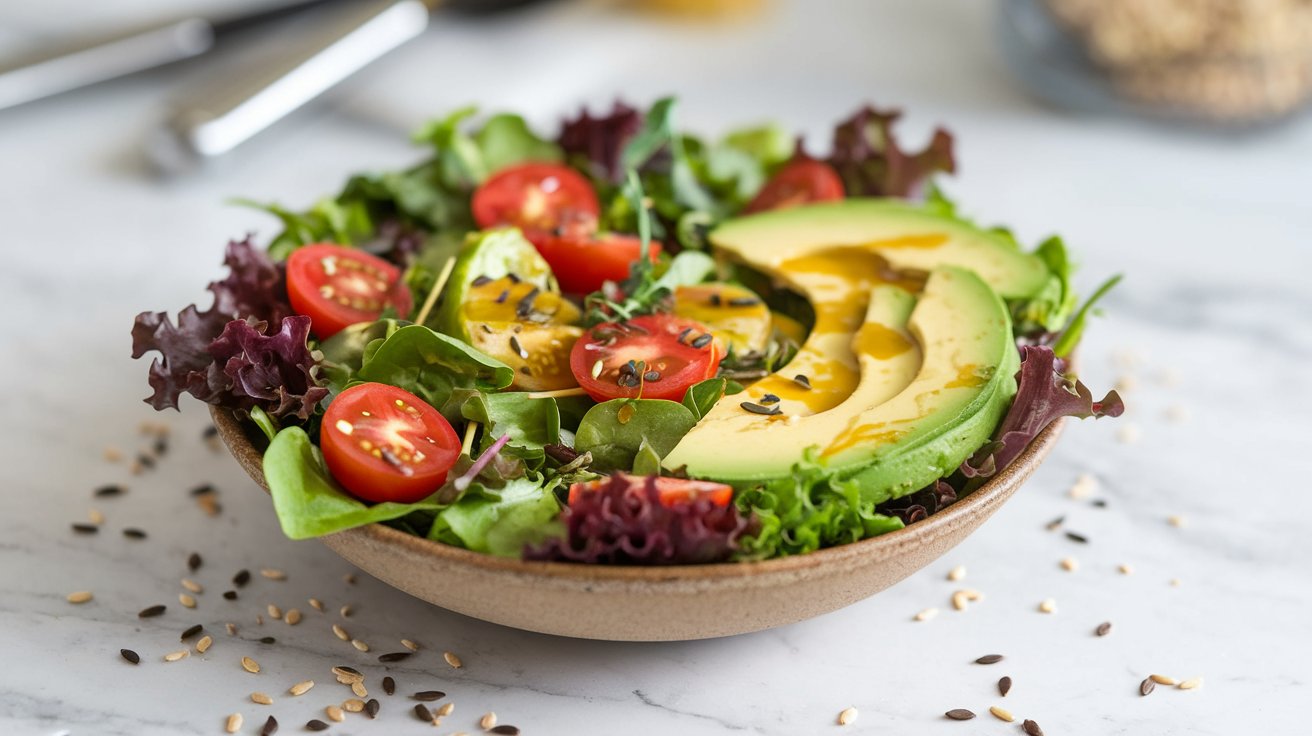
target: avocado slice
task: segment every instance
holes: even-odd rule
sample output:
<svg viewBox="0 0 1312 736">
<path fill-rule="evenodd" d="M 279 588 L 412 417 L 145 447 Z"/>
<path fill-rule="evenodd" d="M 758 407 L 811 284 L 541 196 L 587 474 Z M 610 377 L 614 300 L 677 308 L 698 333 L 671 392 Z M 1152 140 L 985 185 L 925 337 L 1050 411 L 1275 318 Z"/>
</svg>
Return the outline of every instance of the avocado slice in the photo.
<svg viewBox="0 0 1312 736">
<path fill-rule="evenodd" d="M 709 238 L 719 252 L 790 281 L 791 273 L 833 265 L 834 258 L 860 260 L 859 268 L 871 268 L 872 255 L 883 268 L 905 275 L 926 274 L 941 265 L 955 265 L 971 269 L 1000 295 L 1008 299 L 1028 298 L 1042 289 L 1049 275 L 1047 267 L 1034 255 L 1021 252 L 1002 236 L 955 218 L 936 214 L 900 200 L 865 198 L 855 198 L 768 212 L 730 220 L 713 230 Z"/>
<path fill-rule="evenodd" d="M 847 342 L 847 355 L 855 356 L 854 385 L 845 399 L 830 406 L 832 396 L 819 404 L 808 404 L 805 388 L 790 378 L 796 371 L 794 364 L 716 405 L 663 460 L 667 469 L 685 468 L 690 475 L 746 486 L 788 475 L 806 448 L 815 447 L 822 462 L 842 476 L 858 478 L 864 498 L 877 502 L 909 493 L 945 475 L 987 440 L 1015 392 L 1014 374 L 1019 360 L 1005 303 L 977 274 L 959 267 L 941 266 L 931 272 L 918 298 L 896 284 L 870 287 L 861 324 L 826 338 L 825 343 Z M 780 408 L 777 414 L 765 415 L 742 408 L 744 398 L 756 405 Z M 799 388 L 787 398 L 774 391 L 790 380 Z M 841 372 L 838 359 L 831 359 L 831 373 Z M 817 330 L 822 325 L 823 313 L 833 309 L 818 309 Z M 767 392 L 781 399 L 772 404 Z"/>
</svg>

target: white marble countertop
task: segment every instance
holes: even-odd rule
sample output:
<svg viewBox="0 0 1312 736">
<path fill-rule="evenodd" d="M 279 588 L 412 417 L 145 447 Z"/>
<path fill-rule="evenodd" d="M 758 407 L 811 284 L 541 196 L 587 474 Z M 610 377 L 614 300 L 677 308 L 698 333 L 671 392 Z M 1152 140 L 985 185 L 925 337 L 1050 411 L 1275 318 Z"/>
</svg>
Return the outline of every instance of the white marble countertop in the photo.
<svg viewBox="0 0 1312 736">
<path fill-rule="evenodd" d="M 4 440 L 0 445 L 0 734 L 221 734 L 227 714 L 241 711 L 249 734 L 275 713 L 288 734 L 346 695 L 327 670 L 340 663 L 365 669 L 384 708 L 377 724 L 353 715 L 329 733 L 477 733 L 479 716 L 490 709 L 528 734 L 892 734 L 1019 734 L 987 713 L 992 704 L 1037 721 L 1048 735 L 1306 733 L 1307 659 L 1312 652 L 1311 495 L 1301 486 L 1310 450 L 1312 337 L 1312 122 L 1307 120 L 1251 137 L 1215 137 L 1119 121 L 1078 119 L 1038 106 L 1017 90 L 1000 64 L 984 3 L 903 1 L 785 4 L 777 16 L 736 26 L 641 25 L 633 17 L 566 3 L 487 22 L 446 22 L 205 176 L 169 181 L 150 177 L 137 152 L 140 137 L 180 75 L 160 72 L 0 113 L 0 347 Z M 198 403 L 158 417 L 144 405 L 146 364 L 129 360 L 128 326 L 138 310 L 183 307 L 216 275 L 225 238 L 273 226 L 262 216 L 221 204 L 233 194 L 305 204 L 358 168 L 398 165 L 414 156 L 402 133 L 426 116 L 473 100 L 530 110 L 547 122 L 586 100 L 647 100 L 667 90 L 683 93 L 688 124 L 712 130 L 769 116 L 814 132 L 867 99 L 906 106 L 913 140 L 943 121 L 959 136 L 961 174 L 949 186 L 969 211 L 1014 226 L 1028 243 L 1059 230 L 1082 256 L 1086 288 L 1115 270 L 1128 274 L 1085 343 L 1085 377 L 1096 390 L 1127 380 L 1130 411 L 1121 421 L 1074 424 L 1037 477 L 971 539 L 905 583 L 840 612 L 782 629 L 722 640 L 667 644 L 622 644 L 568 640 L 504 629 L 430 607 L 365 576 L 348 586 L 349 565 L 318 544 L 282 538 L 267 502 L 230 459 L 199 439 L 208 415 Z M 54 19 L 84 3 L 50 0 L 43 9 L 0 10 L 0 46 L 61 27 Z M 173 433 L 158 468 L 140 475 L 101 457 L 112 446 L 130 458 L 150 443 L 137 432 L 141 421 L 165 421 Z M 457 707 L 440 729 L 424 729 L 402 693 L 441 689 Z M 392 669 L 400 694 L 380 696 L 376 653 L 399 649 L 399 636 L 420 642 L 421 653 Z M 202 622 L 217 641 L 207 653 L 164 664 L 190 624 Z M 1203 688 L 1137 694 L 1148 673 L 1204 678 Z M 285 582 L 256 577 L 235 602 L 220 597 L 236 570 L 284 569 Z M 222 512 L 208 517 L 188 493 L 199 483 L 213 483 Z M 268 603 L 303 610 L 302 624 L 254 620 Z M 206 587 L 194 611 L 178 605 L 179 579 L 188 575 Z M 949 595 L 963 585 L 985 593 L 967 612 L 951 611 Z M 367 656 L 331 636 L 332 621 L 374 646 Z M 1091 540 L 1082 546 L 1044 528 L 1056 516 Z M 1099 479 L 1090 499 L 1067 496 L 1079 473 Z M 98 535 L 72 534 L 94 507 L 106 518 Z M 93 499 L 92 489 L 111 482 L 130 489 L 121 499 Z M 300 699 L 285 695 L 290 684 L 311 677 L 320 685 Z M 981 714 L 968 725 L 942 717 L 952 707 Z M 161 618 L 138 619 L 137 611 L 156 602 L 170 606 Z M 841 730 L 835 717 L 851 705 L 860 718 Z M 94 601 L 71 606 L 66 594 L 93 590 Z M 142 654 L 138 668 L 119 659 L 120 647 Z M 1016 683 L 1004 700 L 994 686 L 1004 674 Z M 444 649 L 464 658 L 460 671 L 441 662 Z M 971 661 L 994 651 L 1007 659 L 989 667 Z M 242 655 L 262 663 L 259 676 L 240 669 Z M 274 696 L 272 707 L 250 702 L 255 689 Z M 927 606 L 943 611 L 929 622 L 911 620 Z M 963 582 L 944 579 L 954 565 L 968 568 Z M 204 564 L 189 574 L 185 559 L 196 550 Z M 122 537 L 128 526 L 147 531 L 144 541 Z M 309 609 L 309 596 L 324 600 L 328 614 Z M 1057 613 L 1037 611 L 1051 597 Z"/>
</svg>

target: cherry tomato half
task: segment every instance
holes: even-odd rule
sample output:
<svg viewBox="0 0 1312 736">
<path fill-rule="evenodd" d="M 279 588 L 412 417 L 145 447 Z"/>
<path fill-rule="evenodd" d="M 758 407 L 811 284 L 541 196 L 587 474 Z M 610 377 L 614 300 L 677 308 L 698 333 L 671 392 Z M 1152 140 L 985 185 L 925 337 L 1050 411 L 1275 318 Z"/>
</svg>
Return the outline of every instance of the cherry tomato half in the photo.
<svg viewBox="0 0 1312 736">
<path fill-rule="evenodd" d="M 452 427 L 437 410 L 407 391 L 381 383 L 363 383 L 346 389 L 330 403 L 323 418 L 320 441 L 325 463 L 333 477 L 352 494 L 366 501 L 412 503 L 427 497 L 440 488 L 461 453 L 460 440 Z"/>
<path fill-rule="evenodd" d="M 583 233 L 568 228 L 564 234 L 545 238 L 539 241 L 538 249 L 553 271 L 563 291 L 576 294 L 585 294 L 598 290 L 606 280 L 620 282 L 628 277 L 631 264 L 639 259 L 641 252 L 641 241 L 636 235 Z M 650 258 L 654 263 L 661 250 L 660 244 L 652 242 L 649 248 Z"/>
<path fill-rule="evenodd" d="M 660 477 L 655 480 L 655 485 L 661 505 L 668 507 L 706 497 L 716 506 L 725 507 L 730 503 L 733 493 L 732 487 L 726 484 L 708 481 Z M 572 505 L 584 494 L 599 490 L 612 481 L 608 478 L 571 484 L 567 501 Z M 647 478 L 634 476 L 631 482 L 640 483 L 646 482 Z"/>
<path fill-rule="evenodd" d="M 625 323 L 604 323 L 591 328 L 575 343 L 571 353 L 571 369 L 580 385 L 596 402 L 619 398 L 640 398 L 680 401 L 690 386 L 715 375 L 723 355 L 723 347 L 702 324 L 665 314 L 639 316 Z"/>
<path fill-rule="evenodd" d="M 841 179 L 830 165 L 813 159 L 801 158 L 787 164 L 768 181 L 743 211 L 749 213 L 788 208 L 808 203 L 844 199 L 844 189 Z"/>
<path fill-rule="evenodd" d="M 293 252 L 287 262 L 287 281 L 290 304 L 295 312 L 311 317 L 313 333 L 322 340 L 330 337 L 349 325 L 376 320 L 388 305 L 404 318 L 409 314 L 412 304 L 411 294 L 401 278 L 401 270 L 389 262 L 360 250 L 331 244 L 306 245 Z"/>
<path fill-rule="evenodd" d="M 506 168 L 493 175 L 474 191 L 471 204 L 474 219 L 481 228 L 503 225 L 517 226 L 534 243 L 555 231 L 564 221 L 583 214 L 595 222 L 600 210 L 596 195 L 587 179 L 577 172 L 563 165 L 546 163 L 529 163 Z"/>
</svg>

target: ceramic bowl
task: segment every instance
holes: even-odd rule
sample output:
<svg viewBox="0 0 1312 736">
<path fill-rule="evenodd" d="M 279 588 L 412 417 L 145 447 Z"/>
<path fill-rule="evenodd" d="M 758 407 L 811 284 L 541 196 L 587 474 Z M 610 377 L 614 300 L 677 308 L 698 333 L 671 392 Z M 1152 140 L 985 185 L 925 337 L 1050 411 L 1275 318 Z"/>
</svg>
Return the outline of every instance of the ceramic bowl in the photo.
<svg viewBox="0 0 1312 736">
<path fill-rule="evenodd" d="M 378 523 L 321 537 L 321 542 L 363 571 L 407 593 L 441 607 L 487 621 L 522 629 L 577 638 L 625 641 L 676 641 L 728 636 L 790 624 L 845 607 L 889 587 L 937 559 L 966 538 L 1014 494 L 1052 448 L 1063 426 L 1060 419 L 1039 435 L 1014 462 L 975 491 L 936 514 L 896 532 L 808 554 L 759 562 L 657 567 L 633 567 L 521 561 L 477 553 L 410 535 Z M 220 436 L 250 478 L 268 491 L 261 465 L 264 437 L 224 409 L 211 409 Z"/>
</svg>

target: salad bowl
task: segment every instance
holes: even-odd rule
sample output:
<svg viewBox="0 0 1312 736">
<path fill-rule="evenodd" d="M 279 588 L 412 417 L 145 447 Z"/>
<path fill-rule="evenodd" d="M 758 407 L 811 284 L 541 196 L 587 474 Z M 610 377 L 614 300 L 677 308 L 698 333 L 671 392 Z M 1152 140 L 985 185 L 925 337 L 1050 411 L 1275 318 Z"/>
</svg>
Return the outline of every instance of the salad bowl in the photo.
<svg viewBox="0 0 1312 736">
<path fill-rule="evenodd" d="M 668 566 L 619 566 L 527 561 L 483 554 L 418 537 L 381 524 L 372 524 L 320 537 L 323 543 L 357 568 L 398 589 L 437 606 L 486 621 L 525 630 L 577 638 L 620 641 L 680 641 L 728 636 L 778 627 L 828 613 L 872 596 L 935 561 L 969 536 L 1020 488 L 1051 450 L 1066 421 L 1060 418 L 1035 437 L 1018 457 L 974 491 L 940 511 L 899 531 L 805 554 L 756 562 Z M 239 464 L 260 487 L 268 491 L 262 467 L 263 434 L 225 408 L 210 407 L 219 435 Z"/>
</svg>

